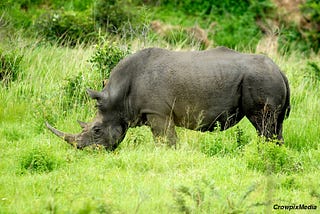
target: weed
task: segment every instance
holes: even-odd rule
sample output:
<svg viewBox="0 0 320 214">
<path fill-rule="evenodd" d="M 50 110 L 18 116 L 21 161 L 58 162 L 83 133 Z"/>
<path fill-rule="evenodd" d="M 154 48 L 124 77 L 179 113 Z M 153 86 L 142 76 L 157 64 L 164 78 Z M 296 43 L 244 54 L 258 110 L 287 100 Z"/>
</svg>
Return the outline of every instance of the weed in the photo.
<svg viewBox="0 0 320 214">
<path fill-rule="evenodd" d="M 222 140 L 218 135 L 211 137 L 213 135 L 201 135 L 200 138 L 201 151 L 208 156 L 212 157 L 218 154 L 222 154 L 228 153 L 228 149 L 225 144 Z"/>
<path fill-rule="evenodd" d="M 86 89 L 90 87 L 87 85 L 91 84 L 85 79 L 83 73 L 79 73 L 75 76 L 67 79 L 67 83 L 63 88 L 64 94 L 63 96 L 65 105 L 63 106 L 67 109 L 71 107 L 74 107 L 85 103 L 89 101 L 89 97 L 87 96 Z"/>
<path fill-rule="evenodd" d="M 0 83 L 5 84 L 3 85 L 8 85 L 9 83 L 17 80 L 21 72 L 21 62 L 23 58 L 23 56 L 13 51 L 8 53 L 6 53 L 0 49 Z"/>
<path fill-rule="evenodd" d="M 180 48 L 193 47 L 197 49 L 202 50 L 206 49 L 209 45 L 208 39 L 207 38 L 203 39 L 203 38 L 198 36 L 196 30 L 193 29 L 201 29 L 196 27 L 195 27 L 193 28 L 188 28 L 186 29 L 182 28 L 172 29 L 167 31 L 163 33 L 162 38 L 171 45 L 175 45 L 179 44 Z"/>
<path fill-rule="evenodd" d="M 249 144 L 245 147 L 244 155 L 247 161 L 248 168 L 268 173 L 283 173 L 290 174 L 295 172 L 299 172 L 303 170 L 303 166 L 301 161 L 288 149 L 284 146 L 279 146 L 274 142 L 267 142 L 263 139 L 259 139 L 258 142 L 253 142 Z"/>
<path fill-rule="evenodd" d="M 238 148 L 243 149 L 244 146 L 249 143 L 249 141 L 248 137 L 242 129 L 238 126 L 236 128 L 235 135 L 236 133 L 236 138 L 237 146 Z"/>
<path fill-rule="evenodd" d="M 7 30 L 7 21 L 12 28 L 16 27 L 17 20 L 26 30 L 44 9 L 77 10 L 85 11 L 91 6 L 87 2 L 97 2 L 92 0 L 76 0 L 72 1 L 50 0 L 43 4 L 35 11 L 31 9 L 32 1 L 28 1 L 28 11 L 19 7 L 9 8 L 6 3 L 4 19 L 1 23 L 0 45 L 4 54 L 15 57 L 22 56 L 17 79 L 9 84 L 10 88 L 0 85 L 0 213 L 126 213 L 130 212 L 147 213 L 172 213 L 176 212 L 203 213 L 264 213 L 264 207 L 268 202 L 301 203 L 319 203 L 319 165 L 320 159 L 319 134 L 319 94 L 317 89 L 318 55 L 312 55 L 309 60 L 297 53 L 288 57 L 277 55 L 275 60 L 287 74 L 292 91 L 292 113 L 283 125 L 286 144 L 280 147 L 256 138 L 255 130 L 246 119 L 237 126 L 223 132 L 202 133 L 177 129 L 178 135 L 182 135 L 188 143 L 176 149 L 162 148 L 155 148 L 149 128 L 141 127 L 129 130 L 126 138 L 119 150 L 111 153 L 94 149 L 77 150 L 61 145 L 59 138 L 52 138 L 52 148 L 47 148 L 42 139 L 50 136 L 44 126 L 44 119 L 71 133 L 77 126 L 74 120 L 79 118 L 85 120 L 93 115 L 93 102 L 83 105 L 79 108 L 69 108 L 68 105 L 79 105 L 87 102 L 84 89 L 109 76 L 112 66 L 106 64 L 114 58 L 108 58 L 101 52 L 91 71 L 87 69 L 87 61 L 95 50 L 91 46 L 79 45 L 72 49 L 63 46 L 39 43 L 32 37 L 24 38 L 25 30 L 15 31 L 18 35 L 11 35 Z M 246 1 L 224 7 L 235 0 L 214 2 L 223 6 L 216 8 L 209 5 L 207 10 L 201 11 L 207 16 L 190 16 L 175 7 L 170 11 L 163 1 L 155 1 L 149 4 L 159 4 L 160 20 L 184 26 L 195 26 L 195 22 L 205 28 L 213 22 L 217 22 L 209 34 L 209 39 L 218 41 L 220 36 L 220 44 L 245 44 L 245 51 L 252 50 L 247 44 L 248 38 L 252 37 L 258 28 L 250 29 L 255 19 L 253 15 L 241 10 Z M 183 45 L 179 43 L 169 47 L 163 40 L 155 41 L 148 40 L 148 46 L 164 46 L 172 50 Z M 127 50 L 118 43 L 108 42 L 109 47 Z M 132 45 L 134 52 L 142 47 L 135 46 L 141 41 L 134 40 Z M 195 1 L 194 10 L 207 2 Z M 106 42 L 101 40 L 97 47 L 102 48 Z M 256 185 L 257 181 L 265 180 L 266 176 L 269 181 Z M 127 41 L 119 36 L 114 41 Z M 242 13 L 251 19 L 239 18 Z M 22 48 L 13 52 L 12 47 Z M 296 33 L 296 27 L 288 35 Z M 203 176 L 205 180 L 193 180 Z M 8 0 L 18 4 L 22 1 Z M 115 65 L 121 60 L 116 57 Z M 258 38 L 252 40 L 252 47 Z M 169 11 L 172 16 L 165 14 Z"/>
<path fill-rule="evenodd" d="M 187 186 L 185 185 L 181 185 L 175 189 L 173 195 L 175 203 L 173 207 L 182 213 L 243 213 L 250 212 L 254 211 L 257 207 L 265 206 L 268 204 L 265 202 L 255 202 L 258 200 L 251 200 L 251 195 L 256 194 L 259 190 L 257 184 L 253 184 L 246 189 L 243 194 L 234 195 L 236 194 L 232 193 L 226 196 L 222 196 L 219 191 L 219 189 L 213 180 L 210 181 L 204 179 L 194 182 L 194 185 Z"/>
<path fill-rule="evenodd" d="M 125 48 L 120 46 L 120 44 L 115 43 L 111 43 L 107 41 L 106 41 L 102 38 L 100 38 L 100 42 L 99 43 L 96 47 L 95 51 L 93 55 L 90 59 L 89 62 L 91 63 L 92 67 L 93 70 L 99 73 L 103 80 L 104 79 L 108 79 L 110 75 L 111 71 L 119 62 L 122 59 L 129 54 L 131 53 L 130 48 Z"/>
<path fill-rule="evenodd" d="M 98 38 L 98 34 L 95 28 L 94 22 L 89 15 L 84 12 L 72 12 L 59 10 L 57 11 L 50 11 L 38 17 L 33 28 L 40 36 L 44 37 L 47 41 L 64 45 L 74 46 L 77 44 L 88 43 Z"/>
<path fill-rule="evenodd" d="M 319 33 L 320 25 L 320 2 L 317 0 L 307 0 L 300 8 L 300 10 L 303 15 L 303 19 L 301 22 L 300 31 L 302 31 L 302 33 L 304 40 L 308 43 L 310 48 L 314 50 L 315 52 L 319 52 L 320 48 L 320 37 Z M 311 46 L 309 45 L 312 44 Z"/>
<path fill-rule="evenodd" d="M 174 196 L 174 201 L 175 203 L 174 208 L 183 213 L 197 213 L 206 212 L 210 211 L 211 204 L 215 202 L 212 197 L 216 194 L 215 185 L 213 181 L 210 181 L 202 180 L 197 182 L 196 181 L 195 185 L 190 187 L 183 185 L 178 186 L 174 191 L 173 198 Z"/>
<path fill-rule="evenodd" d="M 5 137 L 7 141 L 12 142 L 17 141 L 21 139 L 25 139 L 26 137 L 26 133 L 25 133 L 19 129 L 15 128 L 7 128 L 9 129 L 5 129 L 0 132 L 0 134 L 4 136 L 4 139 Z"/>
<path fill-rule="evenodd" d="M 288 176 L 284 179 L 285 180 L 281 182 L 281 187 L 291 190 L 289 189 L 298 189 L 299 187 L 299 185 L 296 180 L 294 176 Z"/>
<path fill-rule="evenodd" d="M 315 189 L 312 189 L 310 193 L 311 196 L 317 198 L 317 199 L 320 203 L 320 191 Z"/>
<path fill-rule="evenodd" d="M 94 13 L 95 20 L 99 24 L 102 29 L 106 29 L 107 32 L 118 35 L 124 37 L 132 37 L 135 33 L 140 34 L 144 31 L 145 26 L 148 22 L 148 14 L 144 7 L 140 7 L 136 6 L 129 1 L 121 0 L 111 0 L 113 1 L 98 0 L 95 6 Z"/>
<path fill-rule="evenodd" d="M 317 63 L 313 61 L 309 61 L 307 64 L 307 69 L 306 67 L 307 74 L 313 84 L 317 84 L 320 80 L 320 67 Z"/>
<path fill-rule="evenodd" d="M 201 152 L 202 152 L 208 156 L 213 157 L 211 156 L 219 155 L 223 156 L 229 154 L 234 154 L 237 150 L 237 148 L 242 148 L 245 143 L 246 143 L 247 139 L 245 135 L 239 130 L 241 129 L 237 129 L 235 133 L 237 142 L 235 142 L 234 138 L 230 137 L 227 137 L 226 133 L 220 131 L 220 124 L 217 124 L 217 126 L 213 132 L 208 132 L 205 134 L 201 134 L 199 137 L 199 141 Z"/>
<path fill-rule="evenodd" d="M 60 161 L 56 156 L 45 149 L 32 149 L 34 150 L 28 152 L 23 156 L 22 157 L 20 161 L 20 168 L 19 172 L 24 175 L 26 172 L 35 173 L 45 173 L 50 172 L 57 168 L 60 163 Z"/>
<path fill-rule="evenodd" d="M 146 127 L 139 127 L 135 128 L 130 128 L 126 134 L 126 136 L 124 140 L 125 141 L 121 143 L 120 148 L 122 147 L 126 147 L 137 148 L 141 146 L 145 146 L 144 144 L 149 141 L 152 141 L 152 139 L 150 139 L 151 131 Z M 149 131 L 149 136 L 148 134 Z"/>
</svg>

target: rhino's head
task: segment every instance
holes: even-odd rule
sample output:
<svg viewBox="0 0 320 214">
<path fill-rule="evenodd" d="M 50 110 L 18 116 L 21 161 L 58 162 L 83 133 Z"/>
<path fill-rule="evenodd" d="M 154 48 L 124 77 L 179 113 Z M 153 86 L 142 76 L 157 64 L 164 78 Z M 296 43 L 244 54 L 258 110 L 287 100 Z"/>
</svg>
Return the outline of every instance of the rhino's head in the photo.
<svg viewBox="0 0 320 214">
<path fill-rule="evenodd" d="M 112 115 L 110 115 L 99 112 L 94 122 L 88 123 L 83 122 L 79 121 L 78 122 L 82 128 L 82 132 L 79 134 L 69 134 L 58 130 L 53 127 L 48 123 L 46 123 L 47 128 L 59 137 L 63 139 L 68 143 L 80 149 L 90 145 L 97 145 L 104 146 L 108 150 L 113 150 L 117 148 L 117 147 L 124 137 L 126 129 L 123 125 L 119 122 L 120 120 Z M 90 90 L 88 90 L 89 95 L 94 99 L 97 99 L 99 107 L 103 95 L 101 92 L 97 92 Z"/>
</svg>

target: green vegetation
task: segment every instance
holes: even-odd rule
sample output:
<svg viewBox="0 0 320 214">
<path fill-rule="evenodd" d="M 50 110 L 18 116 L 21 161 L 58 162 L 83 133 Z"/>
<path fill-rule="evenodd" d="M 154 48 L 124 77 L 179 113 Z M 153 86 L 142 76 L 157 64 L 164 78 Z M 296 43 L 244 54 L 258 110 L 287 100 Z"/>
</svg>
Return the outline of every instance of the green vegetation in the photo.
<svg viewBox="0 0 320 214">
<path fill-rule="evenodd" d="M 196 1 L 160 1 L 156 4 L 151 1 L 111 1 L 114 7 L 124 4 L 123 8 L 132 7 L 132 19 L 143 20 L 140 27 L 130 30 L 111 32 L 93 17 L 96 4 L 104 1 L 80 0 L 69 1 L 55 0 L 46 1 L 8 0 L 0 3 L 0 169 L 0 213 L 264 213 L 273 211 L 273 205 L 317 205 L 317 212 L 320 208 L 320 139 L 320 96 L 319 92 L 320 74 L 320 60 L 317 44 L 318 35 L 314 30 L 319 21 L 319 9 L 317 1 L 308 1 L 300 7 L 311 25 L 302 26 L 284 19 L 278 21 L 282 23 L 279 34 L 279 52 L 270 56 L 287 75 L 291 88 L 291 102 L 292 110 L 290 116 L 284 123 L 285 144 L 281 147 L 265 142 L 257 136 L 251 124 L 245 119 L 235 127 L 223 132 L 204 133 L 177 128 L 179 141 L 177 149 L 154 145 L 150 129 L 144 126 L 130 129 L 120 146 L 115 152 L 107 152 L 98 148 L 75 149 L 47 131 L 43 122 L 47 121 L 67 132 L 75 133 L 81 131 L 75 120 L 90 121 L 96 113 L 95 102 L 88 98 L 85 92 L 86 87 L 101 90 L 103 80 L 107 78 L 113 68 L 123 57 L 144 47 L 157 46 L 173 49 L 206 49 L 192 40 L 188 30 L 197 25 L 208 32 L 209 47 L 221 44 L 248 52 L 255 52 L 256 46 L 266 35 L 256 23 L 257 19 L 264 20 L 262 27 L 277 14 L 277 7 L 269 1 L 245 1 L 238 7 L 230 1 L 209 4 Z M 177 31 L 170 39 L 146 27 L 146 19 L 162 21 L 161 30 Z M 59 13 L 59 20 L 53 21 L 54 13 Z M 127 26 L 128 16 L 119 26 Z M 215 23 L 211 32 L 210 24 Z"/>
<path fill-rule="evenodd" d="M 112 69 L 118 64 L 118 62 L 126 56 L 130 54 L 130 50 L 126 47 L 126 48 L 122 47 L 121 49 L 121 45 L 116 43 L 111 43 L 107 41 L 103 40 L 101 40 L 97 46 L 93 55 L 90 59 L 89 62 L 92 64 L 93 70 L 99 73 L 100 73 L 102 79 L 108 79 Z"/>
<path fill-rule="evenodd" d="M 291 53 L 297 50 L 308 54 L 319 51 L 319 25 L 320 9 L 318 0 L 309 0 L 302 4 L 292 3 L 283 8 L 278 8 L 274 2 L 279 2 L 268 0 L 242 1 L 231 0 L 225 1 L 200 1 L 196 0 L 184 1 L 154 1 L 128 0 L 87 0 L 83 1 L 79 0 L 69 1 L 55 0 L 45 1 L 41 0 L 33 1 L 22 0 L 16 1 L 6 0 L 0 4 L 0 9 L 4 12 L 0 19 L 0 25 L 9 25 L 13 27 L 23 29 L 28 36 L 36 36 L 47 41 L 56 42 L 60 44 L 73 46 L 77 44 L 94 43 L 102 36 L 110 39 L 110 36 L 124 38 L 130 42 L 136 39 L 152 41 L 159 37 L 159 32 L 155 33 L 149 28 L 150 20 L 159 20 L 164 22 L 164 29 L 171 25 L 180 27 L 169 28 L 172 33 L 167 32 L 165 37 L 162 37 L 162 42 L 167 42 L 171 47 L 181 43 L 183 48 L 190 47 L 196 47 L 202 49 L 208 48 L 208 45 L 194 45 L 198 38 L 187 29 L 194 27 L 199 27 L 205 31 L 207 37 L 213 46 L 225 46 L 240 50 L 255 50 L 257 45 L 262 38 L 273 35 L 279 44 L 279 51 L 283 54 Z"/>
<path fill-rule="evenodd" d="M 20 70 L 20 64 L 22 60 L 22 56 L 19 55 L 13 52 L 9 53 L 6 53 L 0 49 L 0 69 L 1 67 L 0 74 L 0 80 L 3 85 L 6 85 L 13 81 L 16 81 L 19 75 Z"/>
<path fill-rule="evenodd" d="M 78 44 L 88 43 L 92 41 L 96 40 L 98 34 L 95 30 L 94 25 L 94 21 L 91 17 L 86 14 L 70 11 L 52 11 L 45 13 L 38 17 L 34 24 L 33 29 L 42 37 L 47 41 L 53 42 L 53 43 L 57 42 L 63 45 L 67 45 L 74 46 Z"/>
</svg>

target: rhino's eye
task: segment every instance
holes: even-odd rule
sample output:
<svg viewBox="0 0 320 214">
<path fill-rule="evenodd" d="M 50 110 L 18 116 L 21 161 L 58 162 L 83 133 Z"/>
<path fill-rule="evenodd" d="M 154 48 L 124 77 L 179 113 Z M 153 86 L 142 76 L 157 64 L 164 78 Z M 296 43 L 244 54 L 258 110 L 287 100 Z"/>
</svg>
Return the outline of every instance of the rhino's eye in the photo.
<svg viewBox="0 0 320 214">
<path fill-rule="evenodd" d="M 101 128 L 96 126 L 94 128 L 93 126 L 93 131 L 95 135 L 97 135 L 101 134 Z"/>
</svg>

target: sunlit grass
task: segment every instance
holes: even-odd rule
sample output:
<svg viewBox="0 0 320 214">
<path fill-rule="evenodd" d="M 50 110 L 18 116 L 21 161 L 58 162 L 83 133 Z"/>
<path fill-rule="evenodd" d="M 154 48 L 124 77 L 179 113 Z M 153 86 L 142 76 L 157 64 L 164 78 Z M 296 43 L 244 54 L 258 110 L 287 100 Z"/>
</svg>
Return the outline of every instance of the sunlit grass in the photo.
<svg viewBox="0 0 320 214">
<path fill-rule="evenodd" d="M 320 126 L 318 82 L 311 82 L 305 71 L 308 61 L 319 61 L 319 55 L 308 59 L 297 56 L 275 56 L 275 60 L 287 75 L 291 86 L 291 96 L 292 108 L 290 116 L 284 123 L 285 146 L 277 147 L 270 143 L 264 143 L 258 138 L 252 125 L 245 119 L 235 127 L 224 132 L 203 133 L 177 128 L 179 140 L 177 149 L 154 145 L 150 129 L 146 127 L 130 128 L 125 139 L 116 151 L 112 152 L 91 148 L 76 150 L 46 130 L 43 123 L 47 120 L 53 122 L 55 126 L 64 131 L 75 133 L 81 131 L 76 120 L 90 121 L 95 115 L 94 101 L 90 101 L 67 107 L 64 103 L 66 98 L 64 90 L 69 78 L 82 74 L 82 81 L 89 86 L 94 81 L 100 87 L 99 74 L 92 73 L 88 60 L 92 55 L 94 48 L 80 46 L 72 49 L 55 45 L 31 44 L 25 41 L 18 41 L 19 53 L 23 55 L 22 72 L 19 80 L 14 82 L 8 87 L 0 86 L 0 213 L 147 213 L 178 213 L 182 212 L 201 213 L 226 213 L 239 212 L 264 213 L 272 208 L 272 204 L 313 204 L 320 205 L 319 163 L 320 159 L 319 146 Z"/>
</svg>

